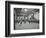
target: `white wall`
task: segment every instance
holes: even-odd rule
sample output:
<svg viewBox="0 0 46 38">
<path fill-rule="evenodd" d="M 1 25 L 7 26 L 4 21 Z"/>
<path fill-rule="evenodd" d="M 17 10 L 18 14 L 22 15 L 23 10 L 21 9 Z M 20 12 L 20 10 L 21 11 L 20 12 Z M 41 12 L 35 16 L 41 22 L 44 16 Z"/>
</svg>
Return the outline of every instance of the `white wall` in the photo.
<svg viewBox="0 0 46 38">
<path fill-rule="evenodd" d="M 5 38 L 5 0 L 0 0 L 0 38 Z M 46 30 L 45 30 L 45 35 L 37 35 L 37 36 L 21 36 L 21 37 L 14 37 L 14 38 L 46 38 Z M 46 0 L 16 0 L 16 1 L 26 1 L 26 2 L 43 2 L 43 3 L 46 3 Z M 46 4 L 45 4 L 46 7 Z M 45 8 L 46 9 L 46 8 Z M 45 13 L 46 14 L 46 13 Z M 45 15 L 46 16 L 46 15 Z M 46 18 L 45 19 L 46 19 Z M 45 21 L 46 21 L 46 20 Z M 46 27 L 46 26 L 45 26 Z M 46 28 L 45 29 L 46 29 Z M 12 38 L 13 38 L 13 37 Z"/>
</svg>

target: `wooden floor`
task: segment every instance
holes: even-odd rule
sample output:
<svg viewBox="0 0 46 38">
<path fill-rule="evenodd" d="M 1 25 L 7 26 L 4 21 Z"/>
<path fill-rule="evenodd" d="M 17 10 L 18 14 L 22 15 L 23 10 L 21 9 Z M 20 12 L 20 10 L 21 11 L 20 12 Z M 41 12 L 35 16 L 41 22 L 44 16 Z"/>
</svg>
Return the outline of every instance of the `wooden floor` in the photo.
<svg viewBox="0 0 46 38">
<path fill-rule="evenodd" d="M 39 25 L 40 24 L 31 22 L 30 25 L 27 21 L 26 23 L 22 22 L 22 24 L 15 24 L 15 26 L 16 30 L 20 30 L 29 29 L 39 29 Z"/>
</svg>

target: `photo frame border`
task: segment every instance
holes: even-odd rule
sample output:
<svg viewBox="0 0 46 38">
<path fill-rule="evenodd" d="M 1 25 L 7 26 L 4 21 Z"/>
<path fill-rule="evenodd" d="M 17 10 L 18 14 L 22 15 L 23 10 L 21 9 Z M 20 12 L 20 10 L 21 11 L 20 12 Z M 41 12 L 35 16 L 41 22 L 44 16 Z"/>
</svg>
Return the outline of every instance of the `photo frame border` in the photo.
<svg viewBox="0 0 46 38">
<path fill-rule="evenodd" d="M 26 36 L 39 35 L 44 35 L 45 33 L 45 3 L 41 3 L 31 2 L 23 2 L 11 1 L 5 1 L 5 37 L 9 37 L 22 36 Z M 42 6 L 43 10 L 42 11 L 43 16 L 42 18 L 43 20 L 42 19 L 43 23 L 42 21 L 43 28 L 42 26 L 42 32 L 36 33 L 29 33 L 17 34 L 10 34 L 10 4 L 18 4 L 29 5 L 33 5 Z"/>
</svg>

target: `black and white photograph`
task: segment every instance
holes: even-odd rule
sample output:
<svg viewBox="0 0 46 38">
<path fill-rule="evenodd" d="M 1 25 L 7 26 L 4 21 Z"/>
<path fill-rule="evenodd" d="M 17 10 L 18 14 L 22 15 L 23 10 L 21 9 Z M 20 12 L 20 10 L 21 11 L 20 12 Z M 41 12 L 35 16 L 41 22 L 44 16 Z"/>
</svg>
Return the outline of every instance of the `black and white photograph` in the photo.
<svg viewBox="0 0 46 38">
<path fill-rule="evenodd" d="M 32 2 L 19 2 L 9 1 L 4 2 L 6 3 L 5 6 L 6 7 L 5 10 L 5 36 L 8 37 L 22 36 L 35 35 L 44 35 L 44 12 L 45 8 L 44 7 L 44 3 L 38 3 L 34 2 L 36 3 Z"/>
<path fill-rule="evenodd" d="M 14 8 L 14 28 L 15 30 L 19 30 L 30 29 L 39 29 L 39 9 L 31 8 Z"/>
</svg>

